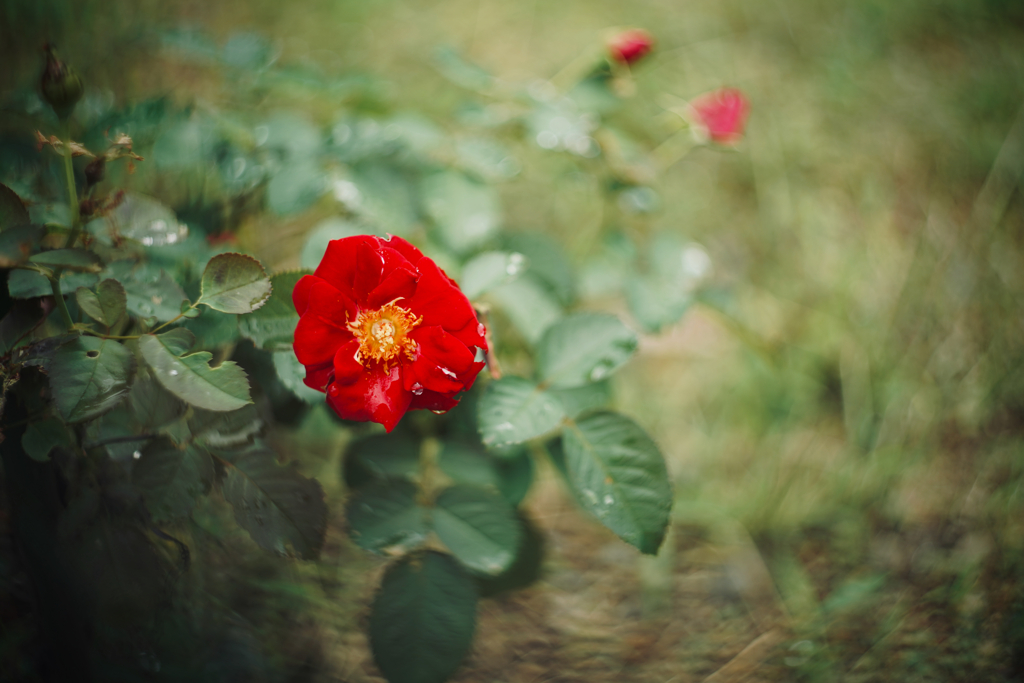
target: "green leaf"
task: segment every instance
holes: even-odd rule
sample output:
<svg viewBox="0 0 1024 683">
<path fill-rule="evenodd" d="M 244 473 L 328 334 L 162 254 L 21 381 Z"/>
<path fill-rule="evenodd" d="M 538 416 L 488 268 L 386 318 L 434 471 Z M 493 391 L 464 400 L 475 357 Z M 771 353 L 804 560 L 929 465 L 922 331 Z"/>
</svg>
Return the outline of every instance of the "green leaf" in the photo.
<svg viewBox="0 0 1024 683">
<path fill-rule="evenodd" d="M 275 59 L 273 47 L 267 39 L 258 33 L 250 32 L 236 32 L 231 35 L 225 44 L 221 54 L 221 58 L 225 64 L 237 68 L 253 70 L 260 70 L 269 66 Z"/>
<path fill-rule="evenodd" d="M 414 479 L 418 473 L 419 467 L 420 441 L 400 434 L 375 434 L 354 441 L 347 447 L 344 462 L 344 476 L 346 484 L 352 488 L 358 488 L 369 482 L 392 478 Z"/>
<path fill-rule="evenodd" d="M 8 279 L 8 286 L 10 297 L 17 299 L 25 299 L 52 295 L 52 289 L 49 280 L 39 272 L 17 269 L 10 271 Z M 61 274 L 60 281 L 62 292 L 67 293 L 73 292 L 79 287 L 89 287 L 95 284 L 98 279 L 97 275 L 90 273 L 78 273 L 67 271 Z"/>
<path fill-rule="evenodd" d="M 571 388 L 602 380 L 610 375 L 630 358 L 636 350 L 638 339 L 615 315 L 599 313 L 581 312 L 566 317 L 549 327 L 539 342 L 537 355 L 538 375 L 542 381 L 555 388 Z"/>
<path fill-rule="evenodd" d="M 311 388 L 304 383 L 305 374 L 305 368 L 297 359 L 292 350 L 274 352 L 272 355 L 274 368 L 281 383 L 293 394 L 302 401 L 312 404 L 322 403 L 325 399 L 324 393 Z"/>
<path fill-rule="evenodd" d="M 161 127 L 161 133 L 154 143 L 150 157 L 158 168 L 187 171 L 203 168 L 212 156 L 219 137 L 214 124 L 209 117 L 199 112 L 192 112 L 188 118 L 177 123 Z"/>
<path fill-rule="evenodd" d="M 41 323 L 44 314 L 39 301 L 26 301 L 16 300 L 11 303 L 11 308 L 0 322 L 0 355 L 5 355 L 21 344 L 26 343 L 28 335 L 35 327 Z"/>
<path fill-rule="evenodd" d="M 158 247 L 178 244 L 186 240 L 189 234 L 188 226 L 179 222 L 174 212 L 162 203 L 148 197 L 133 193 L 126 193 L 122 202 L 106 216 L 92 221 L 87 225 L 87 229 L 94 234 L 100 235 L 102 239 L 110 240 L 115 235 L 134 240 L 147 247 Z M 103 228 L 107 228 L 111 236 L 106 238 L 103 233 Z"/>
<path fill-rule="evenodd" d="M 409 235 L 417 221 L 415 202 L 409 183 L 403 175 L 391 165 L 372 160 L 355 165 L 352 171 L 351 185 L 355 185 L 356 195 L 353 200 L 342 199 L 350 208 L 365 221 L 385 232 L 402 236 Z M 341 185 L 343 192 L 336 187 L 336 196 L 343 197 L 349 190 L 347 186 Z"/>
<path fill-rule="evenodd" d="M 497 493 L 470 485 L 458 484 L 444 490 L 438 495 L 431 515 L 433 528 L 440 539 L 461 563 L 472 570 L 490 575 L 496 575 L 507 569 L 515 557 L 520 538 L 520 530 L 515 518 L 513 509 L 505 499 Z"/>
<path fill-rule="evenodd" d="M 46 233 L 45 229 L 42 225 L 21 224 L 3 230 L 0 234 L 0 268 L 9 268 L 24 262 L 28 259 L 33 247 L 38 245 Z"/>
<path fill-rule="evenodd" d="M 515 515 L 520 531 L 520 541 L 515 560 L 505 571 L 494 577 L 486 576 L 476 577 L 481 596 L 488 597 L 504 592 L 525 588 L 540 578 L 543 563 L 545 540 L 544 535 L 528 517 L 520 510 L 515 510 Z"/>
<path fill-rule="evenodd" d="M 424 208 L 438 229 L 441 241 L 456 253 L 464 254 L 478 248 L 493 236 L 499 227 L 501 212 L 497 191 L 492 187 L 479 183 L 460 173 L 452 171 L 443 171 L 426 177 L 422 182 L 420 191 Z"/>
<path fill-rule="evenodd" d="M 213 354 L 203 351 L 180 357 L 181 333 L 176 330 L 171 333 L 158 335 L 146 334 L 139 339 L 139 346 L 143 357 L 153 370 L 153 374 L 164 387 L 177 397 L 197 407 L 214 411 L 228 411 L 235 410 L 251 402 L 248 380 L 244 371 L 235 362 L 227 361 L 212 369 L 209 364 Z"/>
<path fill-rule="evenodd" d="M 536 344 L 549 326 L 563 316 L 562 308 L 550 293 L 531 272 L 527 272 L 514 280 L 492 290 L 490 294 L 524 339 L 531 345 Z"/>
<path fill-rule="evenodd" d="M 625 416 L 606 410 L 585 417 L 564 429 L 562 441 L 568 481 L 579 503 L 622 539 L 648 554 L 657 553 L 666 532 L 672 500 L 672 494 L 664 460 L 658 447 L 642 428 Z"/>
<path fill-rule="evenodd" d="M 128 402 L 134 418 L 143 431 L 155 431 L 177 420 L 185 413 L 187 406 L 164 388 L 149 372 L 139 374 L 133 383 Z"/>
<path fill-rule="evenodd" d="M 519 443 L 545 434 L 559 427 L 565 415 L 564 409 L 556 399 L 528 380 L 513 376 L 507 376 L 489 383 L 482 396 L 478 408 L 478 424 L 483 443 L 489 446 L 498 446 Z"/>
<path fill-rule="evenodd" d="M 547 391 L 562 404 L 569 418 L 575 418 L 587 411 L 606 406 L 612 400 L 611 382 L 607 379 L 581 386 L 565 389 L 551 389 Z"/>
<path fill-rule="evenodd" d="M 561 306 L 569 306 L 575 298 L 575 279 L 572 268 L 561 244 L 548 234 L 535 232 L 503 232 L 501 242 L 504 249 L 521 254 L 526 258 L 528 265 L 527 273 L 548 291 L 554 294 L 555 299 Z"/>
<path fill-rule="evenodd" d="M 80 309 L 92 318 L 109 328 L 115 325 L 126 312 L 127 296 L 124 288 L 117 280 L 107 279 L 98 283 L 95 292 L 83 287 L 76 289 L 76 299 Z"/>
<path fill-rule="evenodd" d="M 383 554 L 397 550 L 406 551 L 419 546 L 426 540 L 428 530 L 428 511 L 417 503 L 417 487 L 406 479 L 383 479 L 369 484 L 354 491 L 346 507 L 346 517 L 353 540 L 364 549 Z"/>
<path fill-rule="evenodd" d="M 213 461 L 207 452 L 191 446 L 180 450 L 167 439 L 160 439 L 149 443 L 142 450 L 132 469 L 132 483 L 141 490 L 146 506 L 156 523 L 187 517 L 191 512 L 199 496 L 209 493 L 214 477 Z"/>
<path fill-rule="evenodd" d="M 305 270 L 293 270 L 274 274 L 270 279 L 272 286 L 272 292 L 265 304 L 252 313 L 238 319 L 238 327 L 242 336 L 252 340 L 257 347 L 272 351 L 290 350 L 293 342 L 294 331 L 299 319 L 292 300 L 292 292 L 299 279 L 313 271 Z"/>
<path fill-rule="evenodd" d="M 317 559 L 324 542 L 327 524 L 327 511 L 323 490 L 317 481 L 302 476 L 294 468 L 279 465 L 273 452 L 261 447 L 232 458 L 223 487 L 223 496 L 233 506 L 236 522 L 247 531 L 256 543 L 265 549 L 281 554 L 285 554 L 288 543 L 302 559 Z"/>
<path fill-rule="evenodd" d="M 377 665 L 390 683 L 443 683 L 456 671 L 471 646 L 475 629 L 476 591 L 471 579 L 452 557 L 435 551 L 428 551 L 423 553 L 408 555 L 389 567 L 372 606 L 369 621 L 370 644 Z"/>
<path fill-rule="evenodd" d="M 0 182 L 0 231 L 5 231 L 11 228 L 30 223 L 29 213 L 24 204 L 15 192 L 5 185 Z"/>
<path fill-rule="evenodd" d="M 320 166 L 307 159 L 298 159 L 282 167 L 267 183 L 266 196 L 268 206 L 274 213 L 283 216 L 299 213 L 311 207 L 327 191 L 327 180 L 325 172 Z"/>
<path fill-rule="evenodd" d="M 103 275 L 108 278 L 120 281 L 126 291 L 126 305 L 129 312 L 141 318 L 154 318 L 158 321 L 169 321 L 179 316 L 182 302 L 189 299 L 181 287 L 165 270 L 150 264 L 124 260 L 109 264 Z"/>
<path fill-rule="evenodd" d="M 62 417 L 69 423 L 80 422 L 97 416 L 109 410 L 124 399 L 129 390 L 129 382 L 135 367 L 135 357 L 119 342 L 91 337 L 81 337 L 75 341 L 63 346 L 57 350 L 47 367 L 53 398 Z"/>
<path fill-rule="evenodd" d="M 223 253 L 213 257 L 204 270 L 201 283 L 201 295 L 196 304 L 204 304 L 216 310 L 228 313 L 243 314 L 252 312 L 261 307 L 270 297 L 272 288 L 271 281 L 259 261 L 253 257 L 236 253 Z"/>
<path fill-rule="evenodd" d="M 625 292 L 630 311 L 646 332 L 657 332 L 666 326 L 675 323 L 683 316 L 693 303 L 693 297 L 690 291 L 671 285 L 667 285 L 663 281 L 643 275 L 632 275 L 626 282 Z"/>
<path fill-rule="evenodd" d="M 28 423 L 21 440 L 22 448 L 29 457 L 40 462 L 44 462 L 50 460 L 50 453 L 55 447 L 62 446 L 66 448 L 73 448 L 73 442 L 64 423 L 55 417 Z"/>
<path fill-rule="evenodd" d="M 460 282 L 461 288 L 466 297 L 472 300 L 493 289 L 512 280 L 525 269 L 526 265 L 525 257 L 517 252 L 498 252 L 493 251 L 482 253 L 476 256 L 463 266 Z"/>
<path fill-rule="evenodd" d="M 516 506 L 521 502 L 532 484 L 534 472 L 533 463 L 526 448 L 520 447 L 509 448 L 506 453 L 500 455 L 484 450 L 478 445 L 458 441 L 446 440 L 439 455 L 438 464 L 443 472 L 457 483 L 471 484 L 480 487 L 493 489 L 501 493 L 511 505 Z"/>
<path fill-rule="evenodd" d="M 254 405 L 247 405 L 237 410 L 228 412 L 215 412 L 195 408 L 188 422 L 189 428 L 197 443 L 212 448 L 234 448 L 251 442 L 262 428 L 263 423 Z"/>
</svg>

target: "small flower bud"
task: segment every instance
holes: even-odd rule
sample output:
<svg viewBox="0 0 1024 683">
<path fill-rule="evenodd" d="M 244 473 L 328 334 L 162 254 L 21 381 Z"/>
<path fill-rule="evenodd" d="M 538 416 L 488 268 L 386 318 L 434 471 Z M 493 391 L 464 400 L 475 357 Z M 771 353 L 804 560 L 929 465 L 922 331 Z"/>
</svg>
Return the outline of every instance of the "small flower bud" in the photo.
<svg viewBox="0 0 1024 683">
<path fill-rule="evenodd" d="M 106 160 L 105 156 L 99 156 L 85 166 L 84 172 L 86 183 L 86 187 L 90 188 L 96 185 L 103 180 L 105 173 L 105 168 Z"/>
<path fill-rule="evenodd" d="M 607 45 L 609 56 L 613 60 L 630 66 L 641 59 L 650 52 L 654 44 L 654 39 L 649 33 L 641 29 L 628 29 L 611 38 Z"/>
<path fill-rule="evenodd" d="M 70 67 L 59 60 L 52 46 L 46 45 L 46 64 L 41 79 L 41 87 L 44 98 L 51 106 L 60 120 L 68 118 L 85 90 L 79 75 Z"/>
<path fill-rule="evenodd" d="M 745 95 L 737 89 L 724 88 L 698 96 L 690 101 L 691 118 L 696 129 L 700 136 L 722 145 L 733 145 L 742 138 L 750 105 Z"/>
</svg>

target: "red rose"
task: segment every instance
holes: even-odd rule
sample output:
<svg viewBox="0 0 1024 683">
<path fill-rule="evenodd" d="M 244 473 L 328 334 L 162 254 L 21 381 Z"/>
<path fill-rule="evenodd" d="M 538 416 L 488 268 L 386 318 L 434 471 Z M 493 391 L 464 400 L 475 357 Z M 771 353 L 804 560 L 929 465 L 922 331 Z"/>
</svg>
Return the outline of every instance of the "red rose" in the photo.
<svg viewBox="0 0 1024 683">
<path fill-rule="evenodd" d="M 741 138 L 749 111 L 749 102 L 740 90 L 725 88 L 698 96 L 690 102 L 695 124 L 705 136 L 716 143 L 725 144 L 733 144 Z"/>
<path fill-rule="evenodd" d="M 300 318 L 295 332 L 294 351 L 306 370 L 305 384 L 327 394 L 327 402 L 343 419 L 379 422 L 390 433 L 408 409 L 448 410 L 457 404 L 456 395 L 470 388 L 485 363 L 476 361 L 477 349 L 487 350 L 483 327 L 464 293 L 437 265 L 404 239 L 396 237 L 357 236 L 331 241 L 315 274 L 302 277 L 293 290 L 293 301 Z"/>
<path fill-rule="evenodd" d="M 618 34 L 609 40 L 608 49 L 610 57 L 614 60 L 630 65 L 641 59 L 653 48 L 654 40 L 650 34 L 641 29 L 629 29 Z"/>
</svg>

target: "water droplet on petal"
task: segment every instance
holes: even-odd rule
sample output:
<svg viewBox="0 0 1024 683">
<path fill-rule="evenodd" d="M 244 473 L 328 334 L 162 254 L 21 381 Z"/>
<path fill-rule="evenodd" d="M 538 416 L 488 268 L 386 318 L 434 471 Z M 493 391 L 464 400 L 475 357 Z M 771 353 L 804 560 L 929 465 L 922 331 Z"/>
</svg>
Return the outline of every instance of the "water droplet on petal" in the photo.
<svg viewBox="0 0 1024 683">
<path fill-rule="evenodd" d="M 445 367 L 439 365 L 439 370 L 447 376 L 453 379 L 457 379 L 456 373 Z"/>
<path fill-rule="evenodd" d="M 418 396 L 423 394 L 424 389 L 422 385 L 418 383 L 414 383 L 412 386 L 411 391 L 413 394 Z"/>
<path fill-rule="evenodd" d="M 336 396 L 339 392 L 339 390 L 336 384 L 331 384 L 328 389 L 327 393 L 332 396 Z"/>
<path fill-rule="evenodd" d="M 486 330 L 485 326 L 481 323 L 479 323 L 478 326 L 477 331 L 478 335 L 483 336 L 486 334 Z"/>
</svg>

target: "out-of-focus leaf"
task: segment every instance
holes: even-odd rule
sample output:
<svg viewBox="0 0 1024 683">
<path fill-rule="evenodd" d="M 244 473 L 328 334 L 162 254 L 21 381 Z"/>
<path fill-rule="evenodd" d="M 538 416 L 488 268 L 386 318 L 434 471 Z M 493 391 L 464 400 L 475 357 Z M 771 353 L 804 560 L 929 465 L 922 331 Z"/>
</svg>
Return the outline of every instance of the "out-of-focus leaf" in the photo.
<svg viewBox="0 0 1024 683">
<path fill-rule="evenodd" d="M 132 468 L 132 481 L 142 492 L 146 506 L 155 522 L 160 522 L 187 517 L 194 507 L 198 497 L 209 492 L 214 478 L 214 469 L 212 459 L 206 451 L 191 446 L 181 450 L 168 440 L 160 439 L 151 442 L 141 449 L 139 457 Z"/>
<path fill-rule="evenodd" d="M 476 445 L 452 440 L 445 440 L 439 457 L 438 464 L 443 472 L 455 482 L 493 489 L 500 492 L 511 505 L 516 506 L 521 502 L 529 489 L 533 479 L 533 462 L 525 448 L 515 447 L 499 456 Z"/>
<path fill-rule="evenodd" d="M 465 170 L 478 176 L 486 181 L 495 182 L 506 180 L 516 175 L 520 169 L 520 165 L 507 148 L 493 140 L 482 138 L 468 138 L 457 141 L 456 149 L 460 166 Z"/>
<path fill-rule="evenodd" d="M 611 385 L 607 379 L 576 387 L 565 389 L 551 389 L 547 391 L 560 402 L 570 418 L 575 418 L 587 411 L 606 406 L 612 398 Z"/>
<path fill-rule="evenodd" d="M 305 275 L 311 272 L 307 270 L 295 270 L 276 273 L 271 277 L 272 291 L 265 304 L 255 311 L 238 319 L 239 330 L 242 336 L 251 339 L 257 347 L 272 351 L 288 350 L 292 347 L 294 332 L 299 318 L 292 301 L 292 293 L 296 283 Z"/>
<path fill-rule="evenodd" d="M 433 551 L 406 556 L 388 568 L 371 609 L 369 628 L 371 646 L 376 663 L 390 683 L 443 683 L 454 673 L 469 650 L 475 629 L 476 593 L 472 580 L 451 556 Z"/>
<path fill-rule="evenodd" d="M 10 296 L 15 299 L 25 299 L 52 295 L 52 290 L 49 279 L 37 272 L 28 270 L 15 269 L 11 271 L 8 277 L 8 287 Z M 60 281 L 62 293 L 72 293 L 79 287 L 89 287 L 97 283 L 98 277 L 95 273 L 77 273 L 66 270 L 61 276 Z"/>
<path fill-rule="evenodd" d="M 260 147 L 276 151 L 286 158 L 310 158 L 316 154 L 322 143 L 322 136 L 319 128 L 307 119 L 293 112 L 286 111 L 277 113 L 256 128 L 254 132 Z"/>
<path fill-rule="evenodd" d="M 291 393 L 306 403 L 315 404 L 323 402 L 325 398 L 325 394 L 309 387 L 303 382 L 305 375 L 305 369 L 295 356 L 294 352 L 288 350 L 273 353 L 273 364 L 279 380 Z"/>
<path fill-rule="evenodd" d="M 499 380 L 492 381 L 484 391 L 478 406 L 478 423 L 483 443 L 490 446 L 497 446 L 520 443 L 545 434 L 559 427 L 565 415 L 564 409 L 556 399 L 528 380 L 512 376 L 506 376 Z"/>
<path fill-rule="evenodd" d="M 666 326 L 678 321 L 693 303 L 693 295 L 683 290 L 671 289 L 656 279 L 642 275 L 633 275 L 626 282 L 626 296 L 630 311 L 637 321 L 649 332 L 657 332 Z"/>
<path fill-rule="evenodd" d="M 495 234 L 501 221 L 501 211 L 497 193 L 492 187 L 477 182 L 460 173 L 452 171 L 443 171 L 426 177 L 421 183 L 420 192 L 424 208 L 436 226 L 441 241 L 456 253 L 465 254 L 481 246 Z"/>
<path fill-rule="evenodd" d="M 371 229 L 342 219 L 331 217 L 317 224 L 309 233 L 300 256 L 300 264 L 303 269 L 314 270 L 318 267 L 325 253 L 330 241 L 347 237 L 374 233 Z"/>
<path fill-rule="evenodd" d="M 227 411 L 236 410 L 251 402 L 248 380 L 244 371 L 232 361 L 225 361 L 215 368 L 210 367 L 209 362 L 213 355 L 205 351 L 182 356 L 179 344 L 180 333 L 191 334 L 182 329 L 159 335 L 145 334 L 139 340 L 140 351 L 159 382 L 175 396 L 195 406 L 211 411 Z"/>
<path fill-rule="evenodd" d="M 415 201 L 408 180 L 395 168 L 387 164 L 371 161 L 358 163 L 353 169 L 351 183 L 357 191 L 358 196 L 351 208 L 368 223 L 381 231 L 401 236 L 408 236 L 417 220 Z"/>
<path fill-rule="evenodd" d="M 126 304 L 128 311 L 142 318 L 152 317 L 161 322 L 176 318 L 180 313 L 182 302 L 188 298 L 179 284 L 161 268 L 145 263 L 137 264 L 131 261 L 118 261 L 108 265 L 102 275 L 120 282 L 126 291 Z"/>
<path fill-rule="evenodd" d="M 96 273 L 103 269 L 102 261 L 94 252 L 83 249 L 71 248 L 67 249 L 58 249 L 42 252 L 29 257 L 29 262 L 41 266 L 53 269 L 59 267 L 71 271 Z"/>
<path fill-rule="evenodd" d="M 181 171 L 193 171 L 206 168 L 209 164 L 218 140 L 215 124 L 210 118 L 194 111 L 189 117 L 164 128 L 154 144 L 151 155 L 147 155 L 158 168 Z"/>
<path fill-rule="evenodd" d="M 185 413 L 186 404 L 170 393 L 149 373 L 140 373 L 133 383 L 128 402 L 134 418 L 144 431 L 154 431 L 178 419 Z"/>
<path fill-rule="evenodd" d="M 215 44 L 201 31 L 189 28 L 177 28 L 164 31 L 160 34 L 160 42 L 162 48 L 177 54 L 177 56 L 200 61 L 211 61 L 216 58 L 218 50 Z"/>
<path fill-rule="evenodd" d="M 444 490 L 437 496 L 431 516 L 433 529 L 444 544 L 463 565 L 475 571 L 491 575 L 496 575 L 507 569 L 514 559 L 519 543 L 519 528 L 511 506 L 498 493 L 471 485 L 457 484 Z"/>
<path fill-rule="evenodd" d="M 460 282 L 463 293 L 472 300 L 493 289 L 514 279 L 526 268 L 526 258 L 517 252 L 501 252 L 489 251 L 477 255 L 463 266 Z"/>
<path fill-rule="evenodd" d="M 47 367 L 54 402 L 65 421 L 71 423 L 79 422 L 99 416 L 123 400 L 129 391 L 129 384 L 135 365 L 134 356 L 121 344 L 115 341 L 83 336 L 57 350 Z"/>
<path fill-rule="evenodd" d="M 420 442 L 409 437 L 399 434 L 384 435 L 376 434 L 352 442 L 346 450 L 344 465 L 344 475 L 346 484 L 352 488 L 358 488 L 371 481 L 402 478 L 411 479 L 418 473 L 419 466 Z"/>
<path fill-rule="evenodd" d="M 28 301 L 14 300 L 10 309 L 0 322 L 0 355 L 5 355 L 15 348 L 18 344 L 23 342 L 30 331 L 40 323 L 43 317 L 43 311 L 38 301 Z"/>
<path fill-rule="evenodd" d="M 236 448 L 252 441 L 262 428 L 263 423 L 254 405 L 247 405 L 237 410 L 226 412 L 206 411 L 196 407 L 188 421 L 188 425 L 197 442 L 209 448 Z"/>
<path fill-rule="evenodd" d="M 286 164 L 276 172 L 267 184 L 266 195 L 268 206 L 276 214 L 284 216 L 298 213 L 312 206 L 328 189 L 326 174 L 320 166 L 305 157 Z"/>
<path fill-rule="evenodd" d="M 434 61 L 442 75 L 458 85 L 471 90 L 484 91 L 490 88 L 493 82 L 493 76 L 477 65 L 466 61 L 453 47 L 442 47 L 435 50 Z"/>
<path fill-rule="evenodd" d="M 258 70 L 265 69 L 274 61 L 275 57 L 273 46 L 267 39 L 259 34 L 251 32 L 237 32 L 230 35 L 221 53 L 221 58 L 224 63 L 232 67 L 251 70 Z"/>
<path fill-rule="evenodd" d="M 561 244 L 549 235 L 543 233 L 518 231 L 503 233 L 501 241 L 503 247 L 512 252 L 523 254 L 526 258 L 529 273 L 554 294 L 556 300 L 563 306 L 569 306 L 575 298 L 574 274 Z"/>
<path fill-rule="evenodd" d="M 354 491 L 347 504 L 346 515 L 352 538 L 362 548 L 379 553 L 388 553 L 394 550 L 407 551 L 423 544 L 429 530 L 427 509 L 418 504 L 416 486 L 406 479 L 384 479 L 373 482 Z"/>
<path fill-rule="evenodd" d="M 134 240 L 148 247 L 156 247 L 174 245 L 187 240 L 189 233 L 188 226 L 179 222 L 173 211 L 158 201 L 145 196 L 133 193 L 126 193 L 121 203 L 106 216 L 92 221 L 87 225 L 87 229 L 95 235 L 103 236 L 107 233 Z"/>
<path fill-rule="evenodd" d="M 481 595 L 487 597 L 503 592 L 524 588 L 534 582 L 540 577 L 545 545 L 544 536 L 530 519 L 520 510 L 516 510 L 516 519 L 520 529 L 520 541 L 515 560 L 505 571 L 494 577 L 476 577 Z"/>
<path fill-rule="evenodd" d="M 630 358 L 636 350 L 638 339 L 616 316 L 602 313 L 580 312 L 565 317 L 548 328 L 539 342 L 537 356 L 538 375 L 542 381 L 555 388 L 570 388 L 601 380 L 609 376 Z"/>
<path fill-rule="evenodd" d="M 76 299 L 80 309 L 96 321 L 103 324 L 109 328 L 116 324 L 126 312 L 127 297 L 123 286 L 118 281 L 111 279 L 105 279 L 98 283 L 94 291 L 80 286 L 76 291 Z"/>
<path fill-rule="evenodd" d="M 324 542 L 327 524 L 327 510 L 323 490 L 318 482 L 300 475 L 294 467 L 286 467 L 277 463 L 275 453 L 264 448 L 256 448 L 242 454 L 232 457 L 223 486 L 224 497 L 233 506 L 236 522 L 247 531 L 256 543 L 268 550 L 284 555 L 289 544 L 302 559 L 317 559 Z"/>
<path fill-rule="evenodd" d="M 562 308 L 548 291 L 531 272 L 528 271 L 516 279 L 493 289 L 490 294 L 526 341 L 531 344 L 536 344 L 548 328 L 563 315 Z"/>
<path fill-rule="evenodd" d="M 27 426 L 21 440 L 22 448 L 29 457 L 40 462 L 48 461 L 53 448 L 60 446 L 67 448 L 73 447 L 73 442 L 64 423 L 56 418 L 47 418 L 47 419 L 31 422 Z"/>
<path fill-rule="evenodd" d="M 26 261 L 31 253 L 33 247 L 39 244 L 46 231 L 42 225 L 21 224 L 6 228 L 0 234 L 0 267 L 8 268 Z"/>
<path fill-rule="evenodd" d="M 617 413 L 602 411 L 584 417 L 564 430 L 562 440 L 568 481 L 579 503 L 622 539 L 648 554 L 656 553 L 662 542 L 667 528 L 672 500 L 672 494 L 663 457 L 657 446 L 644 430 L 631 420 Z"/>
<path fill-rule="evenodd" d="M 270 297 L 272 288 L 271 281 L 263 267 L 257 259 L 243 254 L 229 252 L 214 256 L 208 263 L 203 273 L 201 284 L 201 294 L 197 304 L 204 304 L 216 310 L 228 313 L 241 314 L 250 313 L 261 307 Z"/>
<path fill-rule="evenodd" d="M 11 228 L 30 223 L 29 213 L 24 204 L 15 192 L 5 185 L 0 182 L 0 231 L 5 231 Z"/>
</svg>

